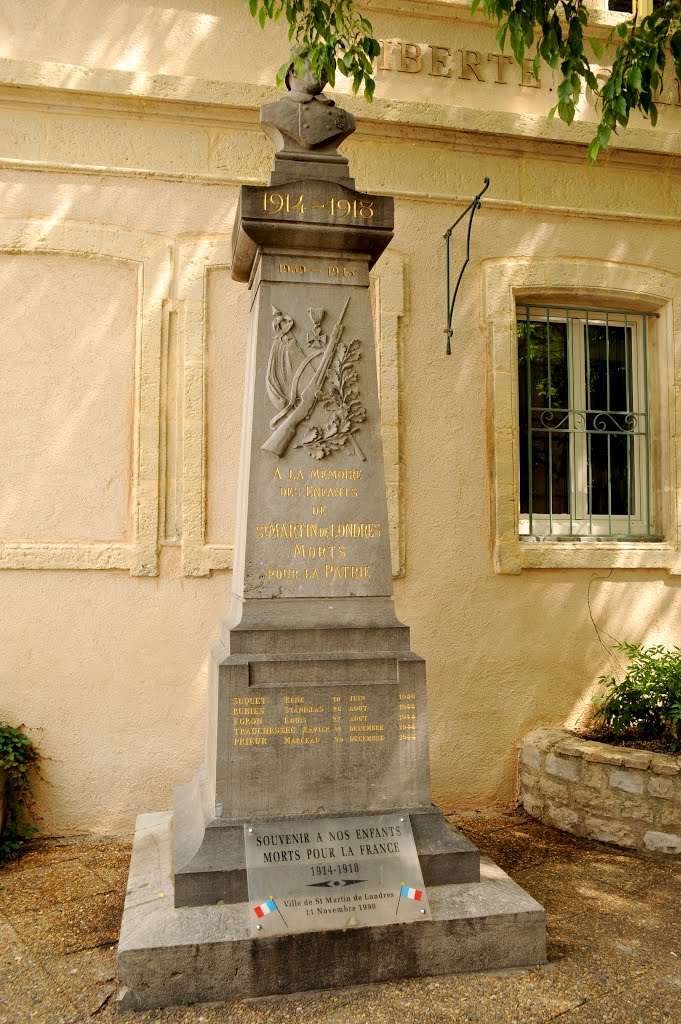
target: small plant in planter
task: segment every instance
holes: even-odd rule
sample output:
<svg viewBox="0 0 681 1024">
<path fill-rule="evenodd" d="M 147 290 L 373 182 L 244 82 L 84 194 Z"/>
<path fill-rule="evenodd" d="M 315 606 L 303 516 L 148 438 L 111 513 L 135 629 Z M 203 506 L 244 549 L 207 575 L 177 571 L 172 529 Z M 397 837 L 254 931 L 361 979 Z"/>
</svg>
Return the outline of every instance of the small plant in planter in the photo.
<svg viewBox="0 0 681 1024">
<path fill-rule="evenodd" d="M 646 746 L 651 741 L 659 743 L 661 748 L 674 752 L 681 749 L 681 649 L 676 647 L 669 649 L 662 646 L 645 647 L 641 645 L 623 643 L 616 647 L 629 658 L 628 670 L 621 681 L 603 676 L 598 681 L 606 686 L 605 693 L 594 698 L 596 708 L 594 717 L 596 725 L 613 734 L 615 738 L 640 739 Z"/>
<path fill-rule="evenodd" d="M 18 856 L 22 843 L 29 839 L 37 830 L 30 822 L 29 817 L 33 800 L 32 779 L 39 761 L 38 751 L 21 726 L 13 727 L 0 721 L 0 861 L 0 865 Z"/>
</svg>

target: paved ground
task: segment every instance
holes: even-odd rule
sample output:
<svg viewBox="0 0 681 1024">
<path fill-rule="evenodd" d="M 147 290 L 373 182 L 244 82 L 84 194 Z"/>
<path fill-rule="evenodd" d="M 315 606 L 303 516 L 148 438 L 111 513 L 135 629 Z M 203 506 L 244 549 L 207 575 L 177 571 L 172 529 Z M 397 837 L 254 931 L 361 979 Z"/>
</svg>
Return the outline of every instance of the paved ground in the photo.
<svg viewBox="0 0 681 1024">
<path fill-rule="evenodd" d="M 130 845 L 127 841 L 81 839 L 37 841 L 18 863 L 0 869 L 0 1024 L 73 1024 L 92 1021 L 125 1024 L 385 1024 L 538 1024 L 558 1020 L 560 1024 L 681 1024 L 681 863 L 647 857 L 564 836 L 517 812 L 498 816 L 456 816 L 451 819 L 547 908 L 549 925 L 549 964 L 537 969 L 414 980 L 262 1000 L 194 1006 L 139 1013 L 118 1013 L 115 1006 L 115 950 L 126 882 Z"/>
</svg>

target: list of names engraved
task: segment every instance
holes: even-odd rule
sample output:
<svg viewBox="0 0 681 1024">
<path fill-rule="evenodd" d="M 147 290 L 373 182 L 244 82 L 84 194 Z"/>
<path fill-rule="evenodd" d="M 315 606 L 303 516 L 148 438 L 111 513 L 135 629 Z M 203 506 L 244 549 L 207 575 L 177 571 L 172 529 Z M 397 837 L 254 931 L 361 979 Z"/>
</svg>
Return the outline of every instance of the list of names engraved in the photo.
<svg viewBox="0 0 681 1024">
<path fill-rule="evenodd" d="M 337 746 L 343 744 L 384 744 L 389 733 L 397 735 L 400 741 L 416 742 L 417 701 L 415 693 L 403 692 L 396 686 L 385 684 L 379 687 L 342 691 L 332 688 L 316 687 L 310 692 L 274 689 L 255 695 L 234 695 L 232 699 L 231 742 L 234 747 L 280 747 Z"/>
</svg>

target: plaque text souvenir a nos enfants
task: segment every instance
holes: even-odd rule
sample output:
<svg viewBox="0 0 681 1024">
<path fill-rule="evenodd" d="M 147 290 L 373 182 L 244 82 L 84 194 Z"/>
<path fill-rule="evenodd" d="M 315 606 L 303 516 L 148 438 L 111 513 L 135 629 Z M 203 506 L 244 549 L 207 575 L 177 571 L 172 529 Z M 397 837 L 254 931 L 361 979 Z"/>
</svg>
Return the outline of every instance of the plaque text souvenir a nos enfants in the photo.
<svg viewBox="0 0 681 1024">
<path fill-rule="evenodd" d="M 375 816 L 245 825 L 246 862 L 248 875 L 250 929 L 256 937 L 290 932 L 319 931 L 393 924 L 430 918 L 430 910 L 408 816 L 404 815 Z"/>
</svg>

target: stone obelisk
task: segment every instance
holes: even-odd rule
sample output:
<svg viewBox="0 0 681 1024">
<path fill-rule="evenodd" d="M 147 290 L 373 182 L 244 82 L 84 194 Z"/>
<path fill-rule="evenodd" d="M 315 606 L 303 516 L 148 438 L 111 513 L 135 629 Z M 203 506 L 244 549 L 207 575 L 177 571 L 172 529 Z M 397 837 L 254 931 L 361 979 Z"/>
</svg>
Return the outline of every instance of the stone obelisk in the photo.
<svg viewBox="0 0 681 1024">
<path fill-rule="evenodd" d="M 410 650 L 409 632 L 394 613 L 369 270 L 392 239 L 393 199 L 357 192 L 339 145 L 354 129 L 354 119 L 325 96 L 311 75 L 289 80 L 287 97 L 262 108 L 261 122 L 277 149 L 269 186 L 242 186 L 233 239 L 233 278 L 249 285 L 252 297 L 247 361 L 232 605 L 211 652 L 205 762 L 192 781 L 175 792 L 173 813 L 141 815 L 137 824 L 118 957 L 121 1008 L 266 994 L 415 975 L 538 963 L 545 958 L 544 911 L 497 869 L 481 881 L 479 852 L 430 803 L 424 661 Z M 406 924 L 389 915 L 367 927 L 293 930 L 274 935 L 251 933 L 246 844 L 270 824 L 285 844 L 297 841 L 296 820 L 343 835 L 343 825 L 361 819 L 371 825 L 392 816 L 411 832 L 430 910 Z M 281 908 L 265 896 L 254 912 Z M 401 883 L 409 900 L 417 892 Z M 352 884 L 333 878 L 323 885 Z"/>
<path fill-rule="evenodd" d="M 261 123 L 277 148 L 269 187 L 242 187 L 233 240 L 233 278 L 248 283 L 252 294 L 232 605 L 212 654 L 205 770 L 175 795 L 175 905 L 191 905 L 246 898 L 240 827 L 247 821 L 395 811 L 411 813 L 418 848 L 426 857 L 425 884 L 447 874 L 472 879 L 478 862 L 469 846 L 456 840 L 430 802 L 424 662 L 410 651 L 408 629 L 395 619 L 374 343 L 368 272 L 392 238 L 393 198 L 358 193 L 339 145 L 354 129 L 354 118 L 325 97 L 311 74 L 304 81 L 290 79 L 287 97 L 262 108 Z"/>
</svg>

